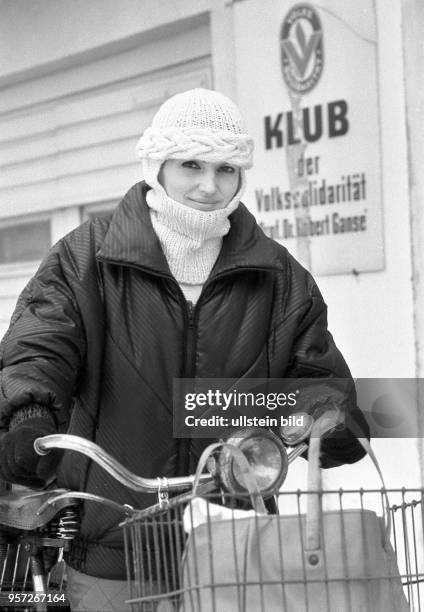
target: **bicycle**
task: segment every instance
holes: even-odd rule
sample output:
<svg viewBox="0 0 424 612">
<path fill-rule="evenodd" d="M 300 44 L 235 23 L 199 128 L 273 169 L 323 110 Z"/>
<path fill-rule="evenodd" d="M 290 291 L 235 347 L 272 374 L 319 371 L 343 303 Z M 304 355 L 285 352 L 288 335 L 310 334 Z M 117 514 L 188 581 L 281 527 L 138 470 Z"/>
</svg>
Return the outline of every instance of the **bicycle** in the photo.
<svg viewBox="0 0 424 612">
<path fill-rule="evenodd" d="M 80 499 L 112 505 L 126 517 L 121 523 L 126 554 L 126 568 L 129 591 L 128 601 L 132 610 L 142 612 L 166 609 L 180 612 L 204 609 L 217 611 L 216 595 L 220 588 L 234 594 L 234 610 L 246 610 L 246 589 L 255 589 L 258 605 L 255 610 L 266 610 L 265 604 L 267 589 L 277 587 L 283 592 L 292 582 L 281 567 L 281 576 L 276 580 L 267 581 L 262 575 L 252 580 L 240 574 L 224 584 L 217 582 L 212 533 L 217 524 L 210 508 L 218 506 L 225 515 L 234 545 L 232 551 L 235 567 L 240 561 L 240 552 L 236 545 L 240 524 L 240 500 L 248 500 L 256 509 L 253 519 L 258 525 L 265 513 L 262 496 L 274 495 L 278 501 L 277 507 L 285 507 L 290 496 L 295 499 L 297 523 L 302 524 L 305 499 L 315 498 L 310 491 L 283 492 L 279 490 L 290 463 L 307 449 L 304 437 L 288 438 L 289 454 L 279 439 L 266 432 L 262 443 L 257 430 L 250 436 L 232 437 L 229 447 L 220 445 L 221 452 L 206 459 L 210 473 L 173 479 L 144 479 L 128 471 L 98 446 L 86 440 L 66 435 L 57 434 L 36 440 L 36 447 L 41 454 L 55 448 L 81 451 L 97 462 L 122 483 L 139 491 L 158 493 L 158 501 L 154 506 L 139 510 L 90 494 L 67 491 L 51 491 L 38 509 L 37 516 L 58 515 L 55 520 L 60 522 L 60 513 L 72 509 L 74 520 L 76 515 L 75 503 Z M 394 550 L 401 567 L 394 579 L 400 578 L 412 610 L 424 609 L 422 586 L 424 578 L 421 563 L 423 512 L 423 489 L 410 490 L 390 490 L 400 498 L 390 511 L 395 526 L 393 538 Z M 344 500 L 347 495 L 357 495 L 360 509 L 365 507 L 367 497 L 379 498 L 379 505 L 384 513 L 386 490 L 376 489 L 353 491 L 319 491 L 320 499 L 336 499 L 341 517 L 345 511 Z M 211 562 L 199 580 L 196 558 L 196 537 L 200 538 L 209 535 L 206 549 Z M 40 559 L 40 549 L 48 546 L 46 535 L 52 524 L 50 517 L 40 529 L 34 551 Z M 47 571 L 43 570 L 43 583 L 33 579 L 34 593 L 48 593 Z M 207 500 L 203 517 L 196 516 L 194 502 L 200 499 Z M 49 609 L 55 602 L 34 602 L 37 612 Z M 250 465 L 256 468 L 258 478 L 251 479 L 248 494 L 245 487 L 251 470 Z M 300 585 L 306 592 L 315 585 L 306 575 Z M 341 575 L 334 584 L 349 583 L 350 577 Z M 209 596 L 210 605 L 201 607 L 205 591 Z M 4 591 L 4 562 L 0 587 L 0 596 Z M 25 532 L 21 537 L 34 537 L 34 529 Z M 276 547 L 276 553 L 282 553 L 280 540 Z M 327 589 L 332 586 L 332 581 L 327 579 Z M 169 497 L 170 492 L 177 492 L 176 497 Z M 238 456 L 239 462 L 234 463 L 234 455 Z M 60 586 L 56 593 L 64 593 Z M 216 482 L 221 484 L 217 493 Z"/>
</svg>

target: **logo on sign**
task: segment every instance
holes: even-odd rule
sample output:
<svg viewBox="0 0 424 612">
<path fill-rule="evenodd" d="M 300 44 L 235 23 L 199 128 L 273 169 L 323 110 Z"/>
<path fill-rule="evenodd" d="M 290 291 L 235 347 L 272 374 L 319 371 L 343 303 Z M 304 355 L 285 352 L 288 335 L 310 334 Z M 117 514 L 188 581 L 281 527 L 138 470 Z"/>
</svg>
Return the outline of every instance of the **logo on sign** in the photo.
<svg viewBox="0 0 424 612">
<path fill-rule="evenodd" d="M 283 77 L 288 87 L 296 93 L 307 93 L 317 84 L 321 76 L 323 68 L 323 34 L 320 20 L 318 14 L 311 5 L 302 3 L 294 6 L 287 14 L 282 24 L 280 37 L 282 70 Z"/>
</svg>

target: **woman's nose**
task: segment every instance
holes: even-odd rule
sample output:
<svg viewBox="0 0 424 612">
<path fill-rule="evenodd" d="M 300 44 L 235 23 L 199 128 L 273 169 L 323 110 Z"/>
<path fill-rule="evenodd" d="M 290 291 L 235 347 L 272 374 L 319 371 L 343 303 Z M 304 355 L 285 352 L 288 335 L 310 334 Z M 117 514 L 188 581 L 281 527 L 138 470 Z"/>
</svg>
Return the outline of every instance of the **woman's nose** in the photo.
<svg viewBox="0 0 424 612">
<path fill-rule="evenodd" d="M 216 179 L 215 172 L 211 171 L 207 171 L 202 173 L 199 183 L 199 190 L 203 192 L 208 194 L 216 192 Z"/>
</svg>

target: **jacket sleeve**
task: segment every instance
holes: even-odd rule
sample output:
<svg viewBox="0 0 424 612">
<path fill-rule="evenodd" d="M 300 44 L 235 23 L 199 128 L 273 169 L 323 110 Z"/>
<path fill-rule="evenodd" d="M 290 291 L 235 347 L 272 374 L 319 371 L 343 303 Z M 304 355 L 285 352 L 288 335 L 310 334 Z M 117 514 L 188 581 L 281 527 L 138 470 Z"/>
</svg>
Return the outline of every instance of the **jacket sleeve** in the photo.
<svg viewBox="0 0 424 612">
<path fill-rule="evenodd" d="M 286 377 L 306 379 L 299 387 L 303 387 L 304 405 L 307 412 L 316 418 L 328 408 L 336 409 L 341 419 L 339 425 L 331 432 L 325 435 L 322 441 L 322 467 L 329 467 L 355 462 L 364 456 L 365 452 L 356 437 L 369 437 L 369 427 L 363 414 L 357 406 L 355 386 L 350 371 L 327 326 L 327 307 L 317 286 L 311 276 L 307 273 L 307 298 L 294 313 L 296 329 L 290 365 Z"/>
<path fill-rule="evenodd" d="M 65 427 L 69 419 L 69 413 L 78 375 L 85 355 L 85 336 L 78 306 L 72 288 L 72 283 L 76 281 L 64 244 L 60 241 L 47 255 L 36 274 L 27 285 L 19 297 L 9 328 L 0 346 L 0 428 L 7 428 L 12 417 L 19 409 L 33 405 L 47 408 L 54 417 L 59 427 Z"/>
</svg>

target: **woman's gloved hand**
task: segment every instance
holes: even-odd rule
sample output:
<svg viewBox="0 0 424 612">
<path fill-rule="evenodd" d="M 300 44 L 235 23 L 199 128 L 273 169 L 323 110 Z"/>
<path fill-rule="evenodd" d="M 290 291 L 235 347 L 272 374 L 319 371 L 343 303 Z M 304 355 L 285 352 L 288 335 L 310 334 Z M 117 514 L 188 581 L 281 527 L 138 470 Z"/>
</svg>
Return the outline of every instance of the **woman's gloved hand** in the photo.
<svg viewBox="0 0 424 612">
<path fill-rule="evenodd" d="M 58 463 L 58 453 L 52 452 L 42 457 L 36 453 L 33 446 L 36 438 L 55 433 L 56 429 L 53 419 L 44 417 L 33 417 L 25 420 L 0 437 L 0 478 L 7 481 L 31 487 L 43 487 L 45 483 L 54 473 Z"/>
</svg>

